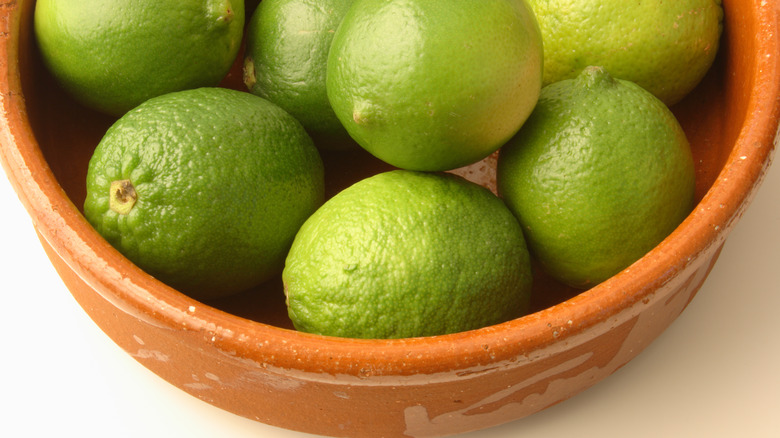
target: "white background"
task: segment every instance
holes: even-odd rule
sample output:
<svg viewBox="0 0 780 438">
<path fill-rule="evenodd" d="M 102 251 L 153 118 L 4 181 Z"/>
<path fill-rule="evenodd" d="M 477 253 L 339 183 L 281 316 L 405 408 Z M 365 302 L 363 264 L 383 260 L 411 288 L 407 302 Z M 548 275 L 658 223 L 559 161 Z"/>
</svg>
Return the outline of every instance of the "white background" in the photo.
<svg viewBox="0 0 780 438">
<path fill-rule="evenodd" d="M 772 168 L 753 203 L 731 234 L 715 268 L 693 302 L 675 323 L 638 357 L 610 377 L 572 399 L 530 417 L 499 427 L 466 435 L 462 438 L 553 437 L 780 437 L 780 284 L 780 167 Z M 67 291 L 46 257 L 36 237 L 30 220 L 0 169 L 0 386 L 0 436 L 9 438 L 58 436 L 103 437 L 232 437 L 305 438 L 311 435 L 279 429 L 235 416 L 190 396 L 148 371 L 117 347 L 86 315 Z"/>
</svg>

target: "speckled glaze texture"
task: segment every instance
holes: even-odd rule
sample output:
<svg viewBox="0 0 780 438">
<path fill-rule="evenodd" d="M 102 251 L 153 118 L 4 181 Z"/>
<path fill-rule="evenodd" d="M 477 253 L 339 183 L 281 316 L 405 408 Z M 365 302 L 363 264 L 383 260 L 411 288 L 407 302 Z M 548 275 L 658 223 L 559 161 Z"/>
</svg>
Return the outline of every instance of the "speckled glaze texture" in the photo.
<svg viewBox="0 0 780 438">
<path fill-rule="evenodd" d="M 85 221 L 81 212 L 86 161 L 111 119 L 80 107 L 59 91 L 40 64 L 31 30 L 33 1 L 0 1 L 0 160 L 39 233 L 43 246 L 72 294 L 88 314 L 128 354 L 177 387 L 220 408 L 276 426 L 323 435 L 360 437 L 443 436 L 484 428 L 525 417 L 568 398 L 601 381 L 641 352 L 684 310 L 708 275 L 728 234 L 748 206 L 771 161 L 776 143 L 780 110 L 780 2 L 773 0 L 723 0 L 726 16 L 722 47 L 713 69 L 693 94 L 673 108 L 691 142 L 697 169 L 697 207 L 673 234 L 638 262 L 607 281 L 587 291 L 573 291 L 539 275 L 535 287 L 534 311 L 525 317 L 482 329 L 445 336 L 395 340 L 356 340 L 308 335 L 291 330 L 277 282 L 233 299 L 207 303 L 195 301 L 149 277 L 110 247 Z M 358 153 L 322 157 L 333 177 L 330 193 L 383 167 Z M 459 172 L 492 188 L 494 156 Z M 226 87 L 241 81 L 233 75 L 225 80 Z"/>
</svg>

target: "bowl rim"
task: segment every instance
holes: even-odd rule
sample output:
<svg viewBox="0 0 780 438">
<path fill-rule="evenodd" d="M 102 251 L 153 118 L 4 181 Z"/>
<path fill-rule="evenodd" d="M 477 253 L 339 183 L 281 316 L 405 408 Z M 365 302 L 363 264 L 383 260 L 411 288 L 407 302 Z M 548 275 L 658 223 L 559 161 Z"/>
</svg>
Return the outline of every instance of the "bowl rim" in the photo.
<svg viewBox="0 0 780 438">
<path fill-rule="evenodd" d="M 0 12 L 0 83 L 0 159 L 11 183 L 31 217 L 38 233 L 83 281 L 120 309 L 146 322 L 169 329 L 205 332 L 204 341 L 219 350 L 262 363 L 266 366 L 320 373 L 361 377 L 387 375 L 433 374 L 504 361 L 538 350 L 577 334 L 647 297 L 713 246 L 721 245 L 751 200 L 771 163 L 778 134 L 777 121 L 780 116 L 780 50 L 777 36 L 780 30 L 780 7 L 777 0 L 769 0 L 761 7 L 752 8 L 761 32 L 756 36 L 755 89 L 760 88 L 763 93 L 752 92 L 748 102 L 745 123 L 721 172 L 696 208 L 672 234 L 644 257 L 614 277 L 564 302 L 511 321 L 470 331 L 440 336 L 386 340 L 341 338 L 307 334 L 235 316 L 192 299 L 159 282 L 132 264 L 100 237 L 66 195 L 46 162 L 27 120 L 18 62 L 23 8 L 32 8 L 33 2 L 23 1 L 8 5 Z M 567 330 L 553 336 L 554 328 L 565 326 Z"/>
</svg>

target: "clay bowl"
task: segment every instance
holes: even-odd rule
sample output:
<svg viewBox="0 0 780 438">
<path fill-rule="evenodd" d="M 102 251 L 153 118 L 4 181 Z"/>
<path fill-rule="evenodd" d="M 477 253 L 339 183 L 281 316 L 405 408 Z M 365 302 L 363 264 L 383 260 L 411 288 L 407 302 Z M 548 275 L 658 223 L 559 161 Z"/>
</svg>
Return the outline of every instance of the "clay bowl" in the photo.
<svg viewBox="0 0 780 438">
<path fill-rule="evenodd" d="M 780 1 L 723 0 L 726 14 L 722 48 L 713 69 L 694 93 L 674 108 L 693 146 L 697 168 L 697 207 L 674 233 L 637 263 L 602 284 L 587 291 L 570 290 L 538 274 L 533 314 L 498 325 L 454 335 L 398 340 L 360 340 L 322 337 L 295 332 L 287 319 L 279 280 L 228 300 L 207 303 L 195 301 L 149 277 L 114 250 L 87 224 L 81 213 L 87 159 L 111 120 L 80 107 L 63 95 L 40 64 L 31 31 L 33 2 L 22 0 L 0 4 L 0 94 L 1 158 L 8 176 L 32 218 L 46 252 L 72 294 L 94 321 L 122 348 L 173 385 L 220 408 L 275 426 L 323 435 L 369 437 L 446 435 L 484 428 L 529 415 L 571 397 L 611 374 L 638 354 L 684 310 L 709 273 L 728 234 L 749 203 L 771 161 L 778 128 L 780 84 Z M 362 154 L 325 155 L 331 192 L 382 167 Z M 490 159 L 464 172 L 470 177 L 489 184 L 492 173 Z M 359 176 L 349 169 L 367 169 Z"/>
</svg>

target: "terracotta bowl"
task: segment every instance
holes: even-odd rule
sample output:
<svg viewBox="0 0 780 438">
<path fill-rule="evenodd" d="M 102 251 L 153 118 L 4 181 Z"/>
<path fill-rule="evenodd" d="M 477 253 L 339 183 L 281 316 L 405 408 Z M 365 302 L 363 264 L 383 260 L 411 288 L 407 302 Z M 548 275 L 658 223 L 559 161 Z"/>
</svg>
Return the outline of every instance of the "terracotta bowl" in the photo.
<svg viewBox="0 0 780 438">
<path fill-rule="evenodd" d="M 115 342 L 145 366 L 179 388 L 220 408 L 272 425 L 317 434 L 339 436 L 440 436 L 484 428 L 525 417 L 577 394 L 606 377 L 635 357 L 683 311 L 707 276 L 726 237 L 748 205 L 769 166 L 776 142 L 780 107 L 780 2 L 776 0 L 725 0 L 725 30 L 717 62 L 701 85 L 684 101 L 673 109 L 691 139 L 697 167 L 697 207 L 676 231 L 643 258 L 605 283 L 586 291 L 570 290 L 538 274 L 533 314 L 479 330 L 444 336 L 396 340 L 358 340 L 315 336 L 294 332 L 286 316 L 279 280 L 230 299 L 207 303 L 194 301 L 145 274 L 108 245 L 87 223 L 81 214 L 87 160 L 111 119 L 78 106 L 60 91 L 40 63 L 32 33 L 33 0 L 0 3 L 0 157 L 13 186 L 29 213 L 52 262 L 78 303 Z M 363 154 L 325 155 L 331 192 L 382 167 Z M 491 159 L 463 172 L 489 185 L 492 174 Z M 237 78 L 228 76 L 225 86 L 235 86 Z"/>
</svg>

